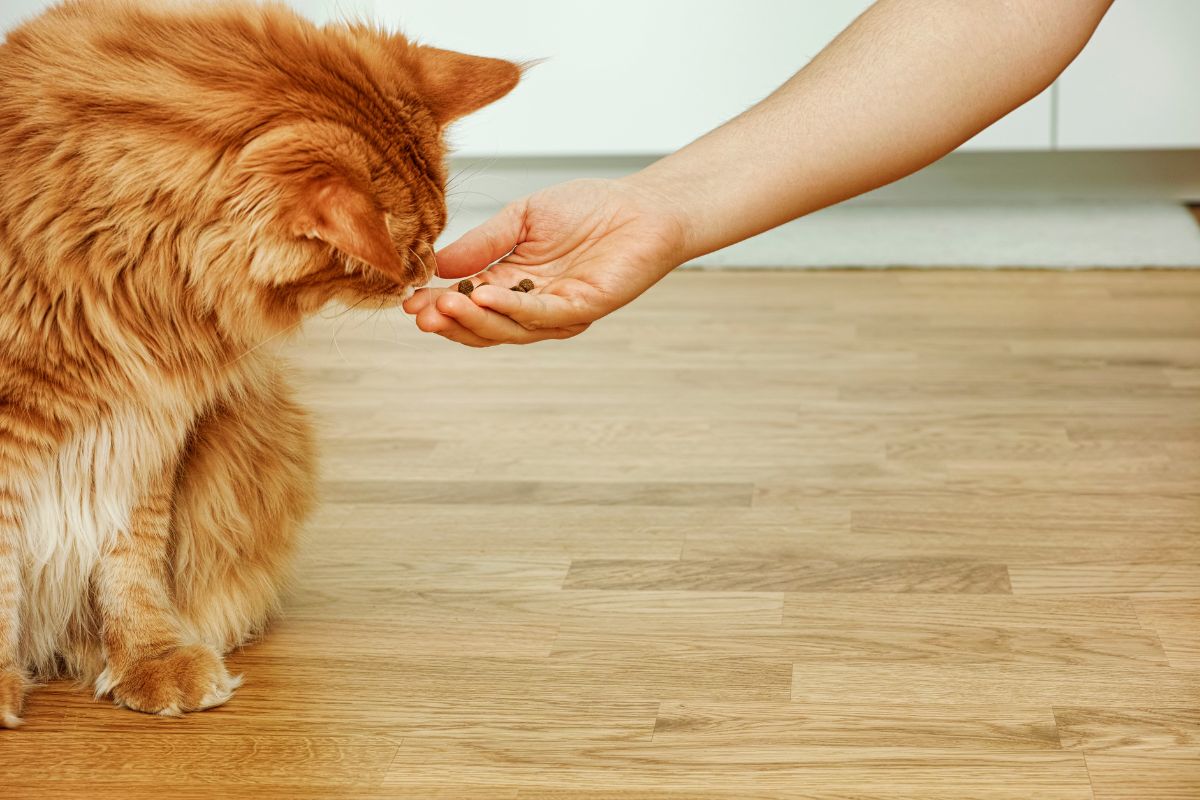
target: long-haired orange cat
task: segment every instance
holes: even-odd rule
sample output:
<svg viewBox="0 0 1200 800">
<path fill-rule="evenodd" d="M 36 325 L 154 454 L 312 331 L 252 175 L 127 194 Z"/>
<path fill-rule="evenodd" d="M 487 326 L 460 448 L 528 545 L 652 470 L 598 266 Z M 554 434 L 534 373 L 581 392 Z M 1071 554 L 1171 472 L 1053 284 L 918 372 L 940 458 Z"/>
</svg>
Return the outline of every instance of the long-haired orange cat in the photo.
<svg viewBox="0 0 1200 800">
<path fill-rule="evenodd" d="M 31 679 L 74 675 L 128 708 L 171 715 L 227 701 L 238 683 L 223 666 L 222 654 L 261 630 L 280 596 L 298 528 L 313 502 L 313 445 L 304 412 L 293 403 L 278 364 L 255 347 L 332 301 L 386 303 L 430 276 L 433 241 L 444 225 L 444 126 L 508 93 L 520 76 L 514 64 L 419 46 L 367 26 L 316 27 L 282 6 L 241 3 L 174 7 L 130 0 L 76 0 L 11 32 L 0 50 L 0 727 L 15 727 Z"/>
</svg>

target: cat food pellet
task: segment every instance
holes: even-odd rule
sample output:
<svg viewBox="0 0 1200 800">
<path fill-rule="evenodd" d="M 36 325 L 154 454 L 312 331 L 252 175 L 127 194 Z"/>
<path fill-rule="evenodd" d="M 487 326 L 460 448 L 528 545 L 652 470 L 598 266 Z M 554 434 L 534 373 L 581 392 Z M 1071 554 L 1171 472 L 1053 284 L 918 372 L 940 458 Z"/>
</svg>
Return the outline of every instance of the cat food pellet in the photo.
<svg viewBox="0 0 1200 800">
<path fill-rule="evenodd" d="M 469 296 L 473 291 L 475 287 L 471 280 L 461 280 L 457 286 L 457 290 L 458 292 Z"/>
</svg>

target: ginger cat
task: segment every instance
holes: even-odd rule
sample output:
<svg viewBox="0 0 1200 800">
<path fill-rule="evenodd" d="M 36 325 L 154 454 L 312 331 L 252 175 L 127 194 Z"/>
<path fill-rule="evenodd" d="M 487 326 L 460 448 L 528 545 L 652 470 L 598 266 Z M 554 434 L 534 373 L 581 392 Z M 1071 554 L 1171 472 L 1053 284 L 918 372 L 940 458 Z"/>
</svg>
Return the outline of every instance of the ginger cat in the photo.
<svg viewBox="0 0 1200 800">
<path fill-rule="evenodd" d="M 24 694 L 35 678 L 74 676 L 123 707 L 170 716 L 226 702 L 239 682 L 223 666 L 222 654 L 260 632 L 278 601 L 299 526 L 313 503 L 313 442 L 305 414 L 293 401 L 279 364 L 256 346 L 289 331 L 328 302 L 389 304 L 431 276 L 433 242 L 445 224 L 445 126 L 508 93 L 520 78 L 515 64 L 413 45 L 402 37 L 362 25 L 314 26 L 284 7 L 240 2 L 174 6 L 148 0 L 75 0 L 11 32 L 0 49 L 0 727 L 17 727 Z"/>
</svg>

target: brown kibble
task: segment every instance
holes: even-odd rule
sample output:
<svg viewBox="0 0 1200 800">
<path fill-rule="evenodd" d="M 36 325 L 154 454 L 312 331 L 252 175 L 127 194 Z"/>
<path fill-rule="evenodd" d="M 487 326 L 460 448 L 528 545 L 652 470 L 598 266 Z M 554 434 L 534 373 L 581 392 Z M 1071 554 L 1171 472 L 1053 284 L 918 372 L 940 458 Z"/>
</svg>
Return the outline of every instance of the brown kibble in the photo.
<svg viewBox="0 0 1200 800">
<path fill-rule="evenodd" d="M 472 281 L 467 279 L 458 282 L 457 289 L 458 292 L 468 296 L 474 291 L 475 287 Z"/>
<path fill-rule="evenodd" d="M 518 285 L 521 290 L 526 293 L 531 291 L 535 288 L 535 284 L 531 279 L 525 278 L 520 281 Z"/>
</svg>

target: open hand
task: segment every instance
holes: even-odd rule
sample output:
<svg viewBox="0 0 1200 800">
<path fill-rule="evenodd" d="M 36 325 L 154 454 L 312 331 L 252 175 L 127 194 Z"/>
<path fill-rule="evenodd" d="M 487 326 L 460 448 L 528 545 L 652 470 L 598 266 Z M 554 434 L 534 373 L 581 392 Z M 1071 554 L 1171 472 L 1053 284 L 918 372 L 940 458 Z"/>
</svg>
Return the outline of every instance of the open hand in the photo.
<svg viewBox="0 0 1200 800">
<path fill-rule="evenodd" d="M 470 346 L 482 347 L 505 343 L 526 344 L 546 339 L 564 339 L 582 332 L 594 321 L 633 300 L 684 260 L 684 225 L 668 200 L 649 190 L 616 180 L 579 180 L 547 188 L 514 203 L 437 254 L 438 273 L 443 279 L 474 275 L 475 290 L 468 297 L 451 288 L 418 290 L 403 306 L 421 329 Z M 509 290 L 523 278 L 531 279 L 536 286 L 529 294 Z"/>
</svg>

